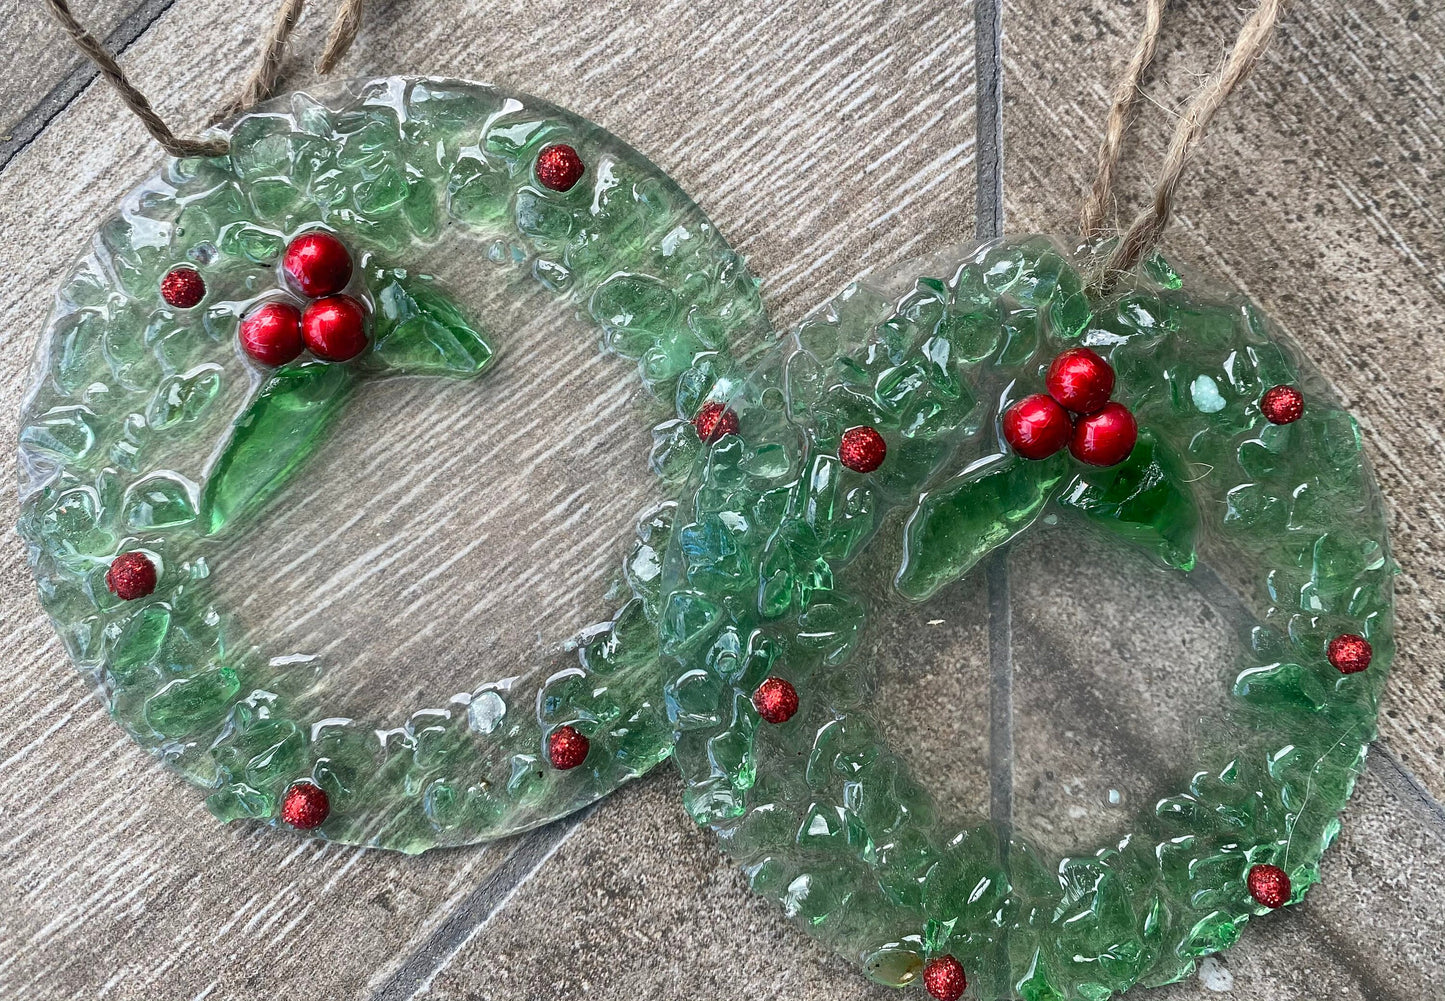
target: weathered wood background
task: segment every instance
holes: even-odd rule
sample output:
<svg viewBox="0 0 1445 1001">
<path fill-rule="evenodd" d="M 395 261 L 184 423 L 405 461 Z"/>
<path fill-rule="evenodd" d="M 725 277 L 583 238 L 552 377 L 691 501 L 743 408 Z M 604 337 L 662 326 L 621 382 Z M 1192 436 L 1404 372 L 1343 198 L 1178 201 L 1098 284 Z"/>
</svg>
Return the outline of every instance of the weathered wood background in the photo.
<svg viewBox="0 0 1445 1001">
<path fill-rule="evenodd" d="M 191 790 L 134 749 L 70 669 L 32 597 L 29 576 L 13 532 L 0 550 L 0 998 L 798 998 L 893 997 L 871 988 L 749 894 L 706 837 L 684 817 L 667 767 L 585 814 L 503 844 L 408 858 L 327 846 L 245 827 L 219 828 Z M 490 80 L 546 97 L 601 123 L 653 157 L 750 257 L 777 323 L 788 324 L 857 274 L 1003 227 L 1069 231 L 1091 167 L 1111 84 L 1142 18 L 1138 3 L 978 0 L 729 3 L 720 0 L 372 0 L 366 26 L 340 72 L 361 75 L 416 71 Z M 1360 418 L 1389 503 L 1400 576 L 1400 653 L 1382 721 L 1382 738 L 1326 866 L 1326 881 L 1302 907 L 1251 926 L 1245 942 L 1160 998 L 1339 999 L 1391 1001 L 1445 996 L 1445 443 L 1438 427 L 1445 378 L 1445 13 L 1425 0 L 1328 0 L 1294 6 L 1272 50 L 1224 111 L 1192 166 L 1167 247 L 1179 259 L 1251 292 L 1307 348 Z M 1169 722 L 1189 709 L 1189 671 L 1219 655 L 1222 629 L 1189 593 L 1148 593 L 1083 549 L 1061 587 L 1034 572 L 1036 549 L 1015 552 L 1008 572 L 951 590 L 939 603 L 902 612 L 875 644 L 885 655 L 882 693 L 915 766 L 935 777 L 946 803 L 1011 812 L 1019 826 L 1055 843 L 1088 838 L 1122 824 L 1153 788 L 1151 775 L 1180 767 Z M 99 217 L 154 167 L 159 153 L 31 0 L 0 0 L 0 481 L 13 482 L 17 411 L 50 293 Z M 200 126 L 252 59 L 273 6 L 220 0 L 77 0 L 77 12 L 122 52 L 137 81 L 175 122 Z M 1138 134 L 1126 145 L 1122 215 L 1144 192 L 1179 106 L 1215 66 L 1246 13 L 1220 0 L 1172 9 Z M 625 465 L 600 487 L 562 462 L 594 507 L 587 538 L 550 528 L 543 579 L 562 580 L 580 556 L 606 551 L 648 489 L 639 461 L 644 434 L 622 413 L 613 443 Z M 523 371 L 549 361 L 592 380 L 579 398 L 621 391 L 622 368 L 590 365 L 586 348 L 524 344 L 505 360 Z M 1086 611 L 1089 588 L 1121 593 L 1169 628 L 1109 637 Z M 318 4 L 301 22 L 287 83 L 303 87 L 325 31 L 328 5 Z M 495 541 L 458 570 L 526 563 L 495 525 Z M 546 428 L 567 400 L 505 412 L 520 428 Z M 354 629 L 386 616 L 386 593 L 355 595 Z M 595 574 L 556 596 L 587 614 Z M 391 571 L 420 581 L 439 555 L 418 553 Z M 1011 714 L 996 711 L 990 744 L 990 695 L 1012 683 Z M 0 493 L 0 522 L 14 524 L 15 496 Z M 1126 811 L 1111 813 L 1102 795 L 1116 784 Z M 438 621 L 460 634 L 469 624 L 443 609 Z"/>
</svg>

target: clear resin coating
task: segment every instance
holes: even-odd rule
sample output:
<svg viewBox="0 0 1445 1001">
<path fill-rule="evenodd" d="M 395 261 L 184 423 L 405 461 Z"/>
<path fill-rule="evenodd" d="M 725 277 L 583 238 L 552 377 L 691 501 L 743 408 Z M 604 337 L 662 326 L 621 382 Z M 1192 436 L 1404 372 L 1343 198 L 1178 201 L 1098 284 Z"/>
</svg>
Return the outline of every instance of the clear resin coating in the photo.
<svg viewBox="0 0 1445 1001">
<path fill-rule="evenodd" d="M 388 78 L 280 100 L 227 124 L 228 157 L 174 161 L 125 200 L 65 281 L 45 333 L 20 432 L 21 525 L 42 601 L 75 663 L 97 679 L 115 717 L 135 739 L 204 787 L 216 816 L 277 821 L 284 792 L 298 782 L 318 785 L 330 800 L 320 837 L 411 851 L 493 837 L 544 822 L 599 797 L 669 754 L 671 729 L 659 704 L 655 620 L 661 543 L 670 523 L 666 505 L 644 517 L 614 593 L 620 603 L 611 619 L 520 679 L 471 657 L 472 675 L 447 679 L 457 694 L 396 711 L 367 702 L 370 679 L 402 707 L 421 664 L 398 655 L 379 680 L 347 676 L 361 640 L 326 624 L 325 608 L 297 610 L 320 622 L 301 650 L 263 632 L 237 604 L 275 615 L 288 566 L 303 574 L 311 553 L 283 523 L 295 505 L 315 502 L 290 490 L 356 412 L 358 391 L 383 376 L 431 377 L 436 386 L 507 365 L 508 320 L 561 299 L 610 353 L 635 360 L 655 409 L 656 469 L 678 478 L 700 444 L 690 418 L 730 364 L 729 343 L 761 344 L 766 326 L 754 279 L 690 199 L 644 157 L 592 124 L 537 100 L 450 80 Z M 238 347 L 239 320 L 281 288 L 278 261 L 289 239 L 316 228 L 336 233 L 357 265 L 347 291 L 366 308 L 368 350 L 344 365 L 306 357 L 275 370 L 256 363 Z M 153 594 L 124 602 L 106 588 L 107 569 L 119 554 L 142 552 L 160 571 Z M 362 466 L 347 484 L 307 484 L 310 495 L 331 489 L 340 533 L 354 499 L 384 487 Z M 183 265 L 204 279 L 204 298 L 184 309 L 161 298 L 162 277 Z M 561 771 L 548 761 L 548 738 L 569 726 L 591 744 L 581 764 Z M 239 555 L 259 528 L 276 551 L 247 563 Z M 448 416 L 422 410 L 414 428 L 448 437 Z M 373 560 L 425 539 L 390 538 L 381 531 Z M 443 485 L 487 472 L 451 466 L 433 471 Z M 563 146 L 575 153 L 577 165 L 540 155 Z"/>
<path fill-rule="evenodd" d="M 1090 301 L 1084 277 L 1095 263 L 1050 237 L 993 242 L 906 266 L 885 279 L 851 286 L 797 328 L 726 401 L 737 430 L 707 447 L 680 502 L 663 575 L 661 630 L 667 701 L 690 813 L 712 829 L 758 891 L 881 983 L 953 990 L 960 962 L 973 997 L 1100 1001 L 1133 985 L 1170 983 L 1237 939 L 1250 917 L 1298 898 L 1313 882 L 1367 752 L 1392 651 L 1392 576 L 1383 511 L 1356 424 L 1251 303 L 1184 280 L 1157 257 L 1139 278 L 1105 301 Z M 866 637 L 910 602 L 926 602 L 1001 547 L 1043 531 L 1063 550 L 1084 533 L 1146 555 L 1159 576 L 1211 575 L 1240 605 L 1240 659 L 1191 681 L 1219 692 L 1199 760 L 1177 759 L 1172 786 L 1108 841 L 1063 854 L 939 804 L 941 777 L 912 770 L 882 736 L 890 706 L 879 700 Z M 1066 450 L 1034 462 L 1012 452 L 1000 419 L 1013 402 L 1043 390 L 1046 370 L 1061 351 L 1080 344 L 1105 357 L 1118 375 L 1112 396 L 1136 415 L 1139 440 L 1123 463 L 1101 469 L 1075 461 Z M 880 432 L 887 454 L 875 447 L 860 455 L 858 427 Z M 1279 385 L 1301 394 L 1303 412 L 1277 406 Z M 1373 647 L 1367 667 L 1350 654 Z"/>
</svg>

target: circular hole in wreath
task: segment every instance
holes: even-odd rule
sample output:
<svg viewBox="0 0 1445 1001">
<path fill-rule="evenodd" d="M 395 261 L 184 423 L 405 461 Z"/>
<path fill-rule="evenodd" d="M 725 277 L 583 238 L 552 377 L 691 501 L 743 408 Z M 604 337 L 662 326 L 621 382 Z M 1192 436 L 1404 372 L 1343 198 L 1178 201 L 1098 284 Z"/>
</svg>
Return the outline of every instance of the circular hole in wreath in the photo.
<svg viewBox="0 0 1445 1001">
<path fill-rule="evenodd" d="M 562 645 L 586 625 L 607 621 L 619 602 L 607 600 L 641 511 L 663 495 L 647 464 L 651 425 L 668 414 L 645 396 L 633 362 L 602 353 L 596 329 L 575 315 L 577 308 L 537 288 L 523 268 L 488 262 L 483 246 L 451 239 L 407 265 L 438 277 L 440 286 L 488 335 L 497 353 L 490 367 L 474 378 L 365 375 L 319 444 L 278 496 L 256 513 L 214 559 L 216 594 L 240 625 L 239 642 L 257 644 L 268 659 L 292 672 L 311 672 L 315 703 L 324 716 L 351 717 L 377 727 L 399 727 L 421 709 L 455 707 L 454 697 L 490 682 L 544 677 L 577 662 Z M 532 715 L 531 704 L 507 707 Z"/>
<path fill-rule="evenodd" d="M 899 559 L 898 532 L 886 526 L 848 575 L 868 596 L 870 617 L 859 656 L 875 671 L 873 709 L 886 743 L 906 760 L 912 774 L 931 794 L 944 820 L 988 817 L 1003 791 L 1011 791 L 1011 828 L 1053 853 L 1090 850 L 1127 832 L 1158 799 L 1183 791 L 1202 760 L 1216 720 L 1227 706 L 1229 686 L 1246 651 L 1247 615 L 1220 573 L 1201 566 L 1190 574 L 1164 570 L 1142 554 L 1055 513 L 1003 550 L 1007 581 L 987 562 L 922 604 L 903 600 L 886 584 Z M 995 732 L 999 682 L 1010 677 L 1009 733 Z"/>
<path fill-rule="evenodd" d="M 1090 851 L 1129 832 L 1160 798 L 1186 791 L 1191 777 L 1206 761 L 1206 751 L 1228 702 L 1230 684 L 1244 657 L 1247 634 L 1242 606 L 1228 607 L 1228 585 L 1205 565 L 1186 573 L 1164 570 L 1140 553 L 1063 518 L 1060 525 L 1024 536 L 1009 552 L 1013 673 L 1012 756 L 1014 829 L 1055 852 Z"/>
</svg>

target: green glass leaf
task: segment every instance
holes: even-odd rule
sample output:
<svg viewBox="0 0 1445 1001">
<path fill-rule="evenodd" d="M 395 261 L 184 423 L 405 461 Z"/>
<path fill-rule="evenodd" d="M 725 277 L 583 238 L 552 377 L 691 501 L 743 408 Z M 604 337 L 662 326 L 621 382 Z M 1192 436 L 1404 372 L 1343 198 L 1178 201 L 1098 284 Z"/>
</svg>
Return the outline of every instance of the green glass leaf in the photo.
<svg viewBox="0 0 1445 1001">
<path fill-rule="evenodd" d="M 1059 505 L 1080 513 L 1090 522 L 1144 550 L 1167 567 L 1188 571 L 1196 564 L 1195 540 L 1199 519 L 1180 461 L 1147 430 L 1143 430 L 1131 455 L 1120 465 L 1081 473 L 1060 494 Z"/>
<path fill-rule="evenodd" d="M 948 584 L 964 576 L 988 554 L 1026 529 L 1041 513 L 1051 492 L 1063 476 L 1063 459 L 1056 457 L 1038 462 L 1004 457 L 980 470 L 965 473 L 951 485 L 924 494 L 905 525 L 905 547 L 902 564 L 895 578 L 895 589 L 912 600 L 923 600 Z"/>
<path fill-rule="evenodd" d="M 355 382 L 355 372 L 347 366 L 323 363 L 311 363 L 280 369 L 268 381 L 232 427 L 230 437 L 210 473 L 200 499 L 201 530 L 213 536 L 265 502 L 281 488 L 318 443 L 333 416 L 337 413 Z"/>
<path fill-rule="evenodd" d="M 494 350 L 483 333 L 476 328 L 453 302 L 439 291 L 423 276 L 409 276 L 403 271 L 383 271 L 375 292 L 377 305 L 375 345 L 370 357 L 388 370 L 405 373 L 469 377 L 478 374 L 488 367 L 494 357 Z"/>
</svg>

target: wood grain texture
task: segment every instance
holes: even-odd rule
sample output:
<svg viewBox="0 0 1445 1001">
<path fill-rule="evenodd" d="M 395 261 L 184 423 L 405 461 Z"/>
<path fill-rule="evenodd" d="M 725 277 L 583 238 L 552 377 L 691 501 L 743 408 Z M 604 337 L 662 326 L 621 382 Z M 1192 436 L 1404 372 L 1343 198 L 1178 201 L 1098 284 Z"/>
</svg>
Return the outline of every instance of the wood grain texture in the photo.
<svg viewBox="0 0 1445 1001">
<path fill-rule="evenodd" d="M 500 845 L 412 857 L 325 847 L 209 820 L 192 793 L 121 737 L 70 669 L 33 599 L 19 544 L 7 533 L 0 563 L 0 851 L 0 881 L 16 888 L 0 920 L 0 998 L 202 998 L 595 998 L 886 997 L 759 902 L 680 810 L 677 778 L 667 770 L 604 802 L 592 816 Z M 341 73 L 446 72 L 534 92 L 599 122 L 645 152 L 696 198 L 757 270 L 776 321 L 787 325 L 856 274 L 970 238 L 974 230 L 974 10 L 943 0 L 732 3 L 376 0 Z M 1199 157 L 1168 245 L 1184 258 L 1251 291 L 1302 340 L 1361 415 L 1389 497 L 1401 564 L 1402 650 L 1386 723 L 1389 744 L 1441 796 L 1441 580 L 1429 554 L 1445 527 L 1445 453 L 1429 417 L 1441 378 L 1440 182 L 1445 175 L 1441 17 L 1401 3 L 1300 4 L 1268 60 L 1224 113 Z M 531 489 L 516 511 L 463 510 L 444 539 L 411 544 L 386 570 L 420 589 L 399 616 L 376 576 L 342 581 L 348 627 L 370 646 L 405 643 L 424 675 L 389 678 L 376 660 L 359 672 L 399 702 L 438 689 L 469 664 L 446 639 L 480 629 L 499 667 L 539 656 L 554 638 L 503 627 L 540 603 L 571 623 L 591 616 L 630 515 L 649 495 L 631 376 L 580 344 L 522 331 L 487 387 L 417 397 L 398 382 L 347 432 L 359 459 L 338 448 L 310 473 L 316 491 L 359 472 L 382 486 L 358 514 L 370 534 L 404 534 L 486 455 L 473 441 L 434 440 L 445 460 L 414 469 L 368 432 L 426 407 L 485 402 L 519 441 L 542 440 L 567 410 L 601 400 L 583 419 L 622 459 L 603 488 L 580 448 L 467 489 L 473 502 Z M 1408 999 L 1445 993 L 1445 837 L 1431 804 L 1377 756 L 1351 809 L 1322 887 L 1300 911 L 1265 922 L 1222 962 L 1234 991 L 1220 995 L 1196 980 L 1157 994 L 1164 1001 L 1226 997 Z M 0 427 L 0 481 L 14 482 L 15 414 L 52 288 L 103 212 L 156 165 L 158 154 L 105 88 L 91 85 L 0 173 Z M 1003 8 L 1006 229 L 1068 228 L 1084 191 L 1110 84 L 1136 27 L 1137 5 L 1012 0 Z M 973 580 L 874 635 L 894 737 L 952 808 L 982 810 L 988 802 L 987 588 Z M 164 115 L 195 123 L 232 91 L 271 6 L 187 0 L 166 8 L 125 57 Z M 1082 828 L 1108 829 L 1091 772 L 1077 784 L 1040 753 L 1064 699 L 1039 712 L 1043 690 L 1019 702 L 1019 817 L 1029 824 L 1083 807 Z M 1175 106 L 1221 54 L 1241 18 L 1233 5 L 1213 0 L 1171 14 L 1155 94 Z M 1075 668 L 1084 680 L 1061 696 L 1132 676 L 1091 658 L 1065 610 L 1018 586 L 1015 648 L 1051 649 L 1036 674 Z M 300 510 L 256 535 L 255 559 L 300 530 L 316 557 L 287 585 L 324 584 L 342 551 Z M 572 483 L 589 514 L 584 532 L 558 521 L 529 559 L 509 519 L 554 509 Z M 1126 152 L 1125 193 L 1139 199 L 1167 133 L 1159 111 Z M 319 6 L 302 20 L 287 84 L 306 85 L 330 12 Z M 465 587 L 521 591 L 498 605 L 446 607 L 441 564 Z M 41 32 L 4 35 L 24 60 L 64 59 Z M 1136 656 L 1166 657 L 1170 642 L 1213 634 L 1195 620 Z M 1071 746 L 1072 764 L 1101 748 L 1123 760 L 1120 733 Z M 567 389 L 528 407 L 546 371 L 567 372 Z M 0 492 L 0 521 L 14 524 L 14 494 Z"/>
<path fill-rule="evenodd" d="M 7 46 L 6 72 L 0 76 L 0 167 L 4 166 L 77 97 L 97 75 L 94 68 L 69 41 L 42 4 L 24 0 L 7 0 L 0 4 L 0 25 L 5 25 L 6 37 L 18 42 Z M 76 13 L 84 26 L 112 52 L 123 56 L 128 48 L 175 0 L 100 0 L 80 6 Z"/>
</svg>

